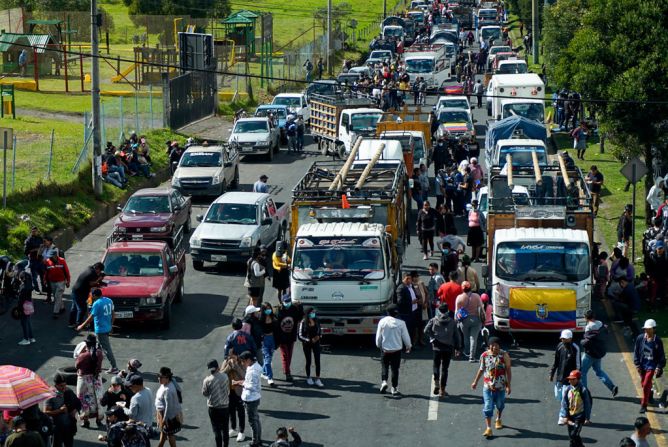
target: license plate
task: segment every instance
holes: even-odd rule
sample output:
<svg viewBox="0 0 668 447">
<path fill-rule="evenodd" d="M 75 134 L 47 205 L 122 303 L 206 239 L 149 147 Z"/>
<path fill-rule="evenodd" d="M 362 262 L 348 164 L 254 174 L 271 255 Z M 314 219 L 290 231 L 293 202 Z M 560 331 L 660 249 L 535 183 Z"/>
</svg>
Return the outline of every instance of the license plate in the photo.
<svg viewBox="0 0 668 447">
<path fill-rule="evenodd" d="M 118 319 L 132 319 L 133 317 L 133 312 L 131 311 L 126 311 L 122 312 L 114 312 L 114 317 Z"/>
<path fill-rule="evenodd" d="M 132 240 L 143 240 L 143 235 L 141 234 L 132 234 Z"/>
<path fill-rule="evenodd" d="M 253 152 L 254 150 L 255 149 L 251 146 L 252 147 L 244 147 L 242 148 L 242 152 Z"/>
<path fill-rule="evenodd" d="M 225 255 L 211 255 L 211 259 L 212 261 L 225 262 L 227 261 L 227 256 Z"/>
<path fill-rule="evenodd" d="M 332 333 L 336 335 L 341 335 L 345 334 L 345 328 L 343 327 L 333 327 L 332 329 Z"/>
</svg>

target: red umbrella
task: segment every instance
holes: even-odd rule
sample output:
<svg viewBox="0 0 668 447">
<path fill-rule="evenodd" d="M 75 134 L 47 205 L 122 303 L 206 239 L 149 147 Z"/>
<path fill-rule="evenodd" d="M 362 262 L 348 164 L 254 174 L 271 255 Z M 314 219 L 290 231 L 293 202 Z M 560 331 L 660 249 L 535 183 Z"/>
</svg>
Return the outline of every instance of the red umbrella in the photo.
<svg viewBox="0 0 668 447">
<path fill-rule="evenodd" d="M 14 410 L 25 409 L 33 405 L 52 397 L 54 393 L 46 382 L 38 375 L 29 369 L 10 365 L 2 365 L 0 368 L 0 410 Z"/>
</svg>

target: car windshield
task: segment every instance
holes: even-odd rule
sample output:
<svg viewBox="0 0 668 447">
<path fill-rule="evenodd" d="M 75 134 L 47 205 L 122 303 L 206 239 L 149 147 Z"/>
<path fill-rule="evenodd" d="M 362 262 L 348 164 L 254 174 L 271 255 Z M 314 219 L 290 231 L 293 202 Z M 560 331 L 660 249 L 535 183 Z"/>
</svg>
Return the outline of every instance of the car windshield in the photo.
<svg viewBox="0 0 668 447">
<path fill-rule="evenodd" d="M 513 166 L 533 166 L 533 159 L 531 153 L 536 152 L 538 160 L 541 165 L 547 165 L 545 150 L 545 148 L 538 146 L 505 146 L 501 148 L 499 163 L 505 164 L 506 157 L 509 153 L 512 157 L 512 162 Z"/>
<path fill-rule="evenodd" d="M 444 111 L 439 114 L 438 119 L 440 123 L 469 122 L 468 115 L 465 111 Z"/>
<path fill-rule="evenodd" d="M 410 73 L 431 73 L 434 68 L 434 61 L 431 59 L 411 59 L 406 61 L 406 71 Z"/>
<path fill-rule="evenodd" d="M 241 204 L 219 203 L 213 203 L 209 209 L 204 219 L 204 222 L 209 223 L 239 224 L 248 225 L 253 225 L 257 223 L 257 207 L 253 204 Z"/>
<path fill-rule="evenodd" d="M 291 107 L 299 107 L 301 103 L 300 98 L 298 97 L 290 97 L 278 96 L 280 97 L 275 97 L 272 103 L 272 104 L 279 105 L 283 105 Z"/>
<path fill-rule="evenodd" d="M 444 99 L 446 100 L 441 100 L 439 103 L 439 107 L 437 108 L 455 108 L 468 109 L 469 107 L 469 103 L 464 99 Z"/>
<path fill-rule="evenodd" d="M 566 242 L 505 242 L 498 245 L 496 252 L 496 276 L 506 280 L 540 282 L 567 281 L 579 281 L 586 280 L 590 275 L 589 247 L 584 243 Z"/>
<path fill-rule="evenodd" d="M 400 28 L 385 28 L 384 32 L 386 36 L 392 36 L 399 37 L 403 36 L 403 29 L 399 27 Z"/>
<path fill-rule="evenodd" d="M 159 252 L 109 252 L 104 259 L 104 270 L 107 276 L 136 276 L 140 277 L 159 276 L 163 276 L 164 270 L 162 257 Z"/>
<path fill-rule="evenodd" d="M 389 58 L 391 57 L 391 53 L 387 51 L 381 51 L 377 50 L 371 52 L 369 58 L 377 58 L 382 59 Z"/>
<path fill-rule="evenodd" d="M 269 132 L 268 122 L 264 121 L 241 121 L 236 124 L 234 129 L 234 133 L 265 133 Z"/>
<path fill-rule="evenodd" d="M 158 196 L 131 196 L 124 208 L 124 212 L 129 213 L 149 213 L 153 214 L 160 213 L 171 213 L 168 195 L 160 195 Z"/>
<path fill-rule="evenodd" d="M 480 10 L 479 12 L 479 16 L 481 19 L 488 20 L 495 20 L 497 16 L 497 12 L 494 10 Z"/>
<path fill-rule="evenodd" d="M 359 113 L 352 115 L 351 121 L 352 119 L 352 127 L 351 125 L 353 131 L 374 131 L 376 128 L 378 123 L 382 117 L 382 113 Z"/>
<path fill-rule="evenodd" d="M 286 119 L 287 115 L 286 110 L 282 108 L 264 108 L 256 110 L 255 116 L 260 117 L 267 117 L 271 114 L 278 119 Z"/>
<path fill-rule="evenodd" d="M 186 152 L 182 157 L 180 163 L 180 167 L 218 167 L 222 166 L 221 157 L 220 152 Z"/>
<path fill-rule="evenodd" d="M 524 63 L 508 63 L 500 65 L 497 71 L 497 74 L 522 74 L 527 73 L 527 65 Z"/>
<path fill-rule="evenodd" d="M 383 255 L 379 239 L 375 237 L 369 238 L 361 238 L 346 237 L 337 239 L 321 238 L 300 238 L 296 240 L 293 261 L 293 278 L 298 279 L 335 280 L 349 280 L 353 281 L 368 280 L 378 280 L 384 278 Z"/>
<path fill-rule="evenodd" d="M 505 52 L 510 52 L 512 51 L 510 47 L 506 46 L 497 46 L 499 47 L 494 47 L 490 49 L 490 55 L 494 55 L 498 53 Z"/>
<path fill-rule="evenodd" d="M 424 19 L 424 14 L 421 12 L 409 12 L 409 14 L 410 18 L 414 21 L 423 21 Z"/>
<path fill-rule="evenodd" d="M 521 116 L 531 120 L 537 121 L 542 123 L 544 120 L 544 108 L 542 104 L 536 103 L 512 103 L 503 105 L 503 119 L 512 116 Z"/>
<path fill-rule="evenodd" d="M 352 85 L 354 82 L 360 79 L 360 76 L 356 74 L 348 75 L 349 74 L 345 74 L 343 75 L 339 75 L 337 78 L 338 81 L 343 84 L 347 83 Z"/>
</svg>

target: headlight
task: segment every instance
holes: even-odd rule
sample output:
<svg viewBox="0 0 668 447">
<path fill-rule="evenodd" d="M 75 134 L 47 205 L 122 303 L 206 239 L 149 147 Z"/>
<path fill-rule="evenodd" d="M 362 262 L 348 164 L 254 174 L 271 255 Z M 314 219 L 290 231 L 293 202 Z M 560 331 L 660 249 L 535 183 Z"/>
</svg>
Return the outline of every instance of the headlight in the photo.
<svg viewBox="0 0 668 447">
<path fill-rule="evenodd" d="M 176 187 L 180 186 L 180 184 L 179 177 L 178 179 L 175 175 L 174 177 L 172 177 L 171 185 Z"/>
<path fill-rule="evenodd" d="M 252 244 L 252 237 L 243 237 L 241 240 L 240 247 L 250 247 Z"/>
<path fill-rule="evenodd" d="M 265 147 L 270 145 L 270 140 L 265 140 L 267 141 L 260 141 L 256 142 L 256 146 Z"/>
<path fill-rule="evenodd" d="M 381 305 L 368 305 L 366 306 L 362 306 L 361 311 L 361 312 L 366 313 L 382 313 L 383 311 L 383 306 Z"/>
<path fill-rule="evenodd" d="M 119 226 L 115 228 L 115 231 L 119 233 L 124 233 L 128 230 L 127 229 L 126 227 Z"/>
<path fill-rule="evenodd" d="M 160 297 L 154 296 L 150 297 L 144 298 L 140 298 L 139 302 L 139 306 L 145 306 L 159 304 L 161 301 Z"/>
<path fill-rule="evenodd" d="M 212 185 L 216 185 L 221 183 L 222 177 L 221 175 L 214 175 L 212 178 Z"/>
<path fill-rule="evenodd" d="M 200 248 L 201 246 L 201 241 L 200 239 L 193 236 L 193 238 L 192 236 L 189 243 L 190 243 L 191 248 Z"/>
<path fill-rule="evenodd" d="M 152 227 L 150 228 L 150 232 L 157 232 L 155 233 L 165 232 L 168 230 L 168 226 L 162 226 L 160 227 Z"/>
<path fill-rule="evenodd" d="M 509 317 L 509 303 L 507 298 L 498 295 L 494 296 L 495 304 L 494 310 L 495 314 L 501 317 Z"/>
</svg>

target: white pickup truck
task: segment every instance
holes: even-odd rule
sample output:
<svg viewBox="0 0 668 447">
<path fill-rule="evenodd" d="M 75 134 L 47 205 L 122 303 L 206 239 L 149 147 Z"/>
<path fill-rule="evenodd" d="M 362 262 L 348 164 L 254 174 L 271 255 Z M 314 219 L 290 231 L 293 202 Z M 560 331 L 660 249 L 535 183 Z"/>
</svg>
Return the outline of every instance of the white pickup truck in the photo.
<svg viewBox="0 0 668 447">
<path fill-rule="evenodd" d="M 229 192 L 216 199 L 209 207 L 205 215 L 198 215 L 197 219 L 200 223 L 195 229 L 190 239 L 190 252 L 195 270 L 201 270 L 206 262 L 245 262 L 250 256 L 254 248 L 262 245 L 270 247 L 283 238 L 287 228 L 289 208 L 287 204 L 275 202 L 271 195 L 266 193 L 240 192 Z"/>
<path fill-rule="evenodd" d="M 242 118 L 236 121 L 232 130 L 228 141 L 230 145 L 234 145 L 242 156 L 251 155 L 265 155 L 271 161 L 275 152 L 279 152 L 279 147 L 280 129 L 267 117 L 254 117 L 250 118 Z"/>
</svg>

